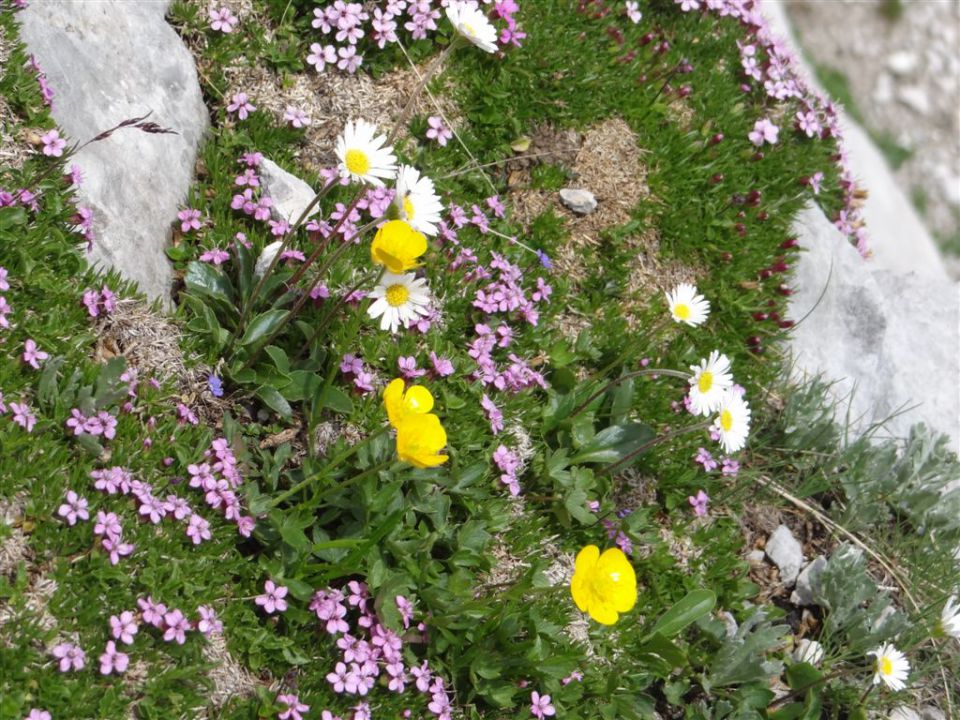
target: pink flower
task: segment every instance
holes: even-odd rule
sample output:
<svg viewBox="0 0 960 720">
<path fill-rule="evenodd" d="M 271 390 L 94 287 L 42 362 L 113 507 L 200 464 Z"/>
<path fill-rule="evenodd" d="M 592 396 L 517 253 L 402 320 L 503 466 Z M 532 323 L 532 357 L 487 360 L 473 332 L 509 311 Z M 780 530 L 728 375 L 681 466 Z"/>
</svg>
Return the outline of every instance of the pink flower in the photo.
<svg viewBox="0 0 960 720">
<path fill-rule="evenodd" d="M 438 357 L 435 353 L 431 351 L 430 356 L 431 363 L 433 367 L 433 371 L 437 377 L 446 377 L 452 375 L 455 371 L 452 362 L 448 359 L 444 357 Z"/>
<path fill-rule="evenodd" d="M 181 231 L 185 233 L 189 232 L 193 229 L 199 230 L 202 225 L 200 218 L 201 214 L 200 210 L 191 208 L 187 208 L 178 212 L 177 216 L 181 223 Z"/>
<path fill-rule="evenodd" d="M 85 498 L 79 497 L 73 490 L 67 491 L 66 502 L 60 505 L 57 512 L 59 516 L 65 518 L 69 526 L 75 525 L 78 519 L 85 520 L 89 520 L 88 502 Z"/>
<path fill-rule="evenodd" d="M 22 403 L 10 402 L 10 408 L 13 413 L 12 420 L 30 433 L 34 427 L 36 422 L 36 418 L 26 403 Z"/>
<path fill-rule="evenodd" d="M 445 126 L 441 117 L 437 116 L 430 116 L 427 120 L 429 127 L 426 133 L 426 137 L 436 141 L 440 146 L 445 146 L 449 140 L 453 137 L 452 131 Z"/>
<path fill-rule="evenodd" d="M 740 470 L 740 466 L 739 462 L 731 458 L 723 458 L 722 463 L 721 474 L 725 476 L 736 476 Z"/>
<path fill-rule="evenodd" d="M 426 374 L 426 370 L 418 369 L 416 359 L 412 356 L 407 357 L 401 356 L 398 360 L 398 364 L 401 375 L 406 379 L 414 379 L 422 376 Z"/>
<path fill-rule="evenodd" d="M 0 291 L 5 291 L 10 289 L 10 286 L 8 282 L 8 271 L 4 268 L 0 266 Z"/>
<path fill-rule="evenodd" d="M 756 121 L 752 130 L 748 135 L 749 140 L 756 146 L 760 147 L 765 143 L 776 144 L 778 141 L 779 128 L 766 118 L 763 118 Z"/>
<path fill-rule="evenodd" d="M 302 128 L 311 124 L 312 122 L 304 110 L 291 106 L 287 106 L 284 112 L 283 120 L 295 128 Z"/>
<path fill-rule="evenodd" d="M 184 615 L 178 608 L 164 614 L 163 621 L 166 627 L 162 638 L 167 642 L 174 641 L 181 646 L 185 643 L 185 633 L 191 629 L 190 623 Z"/>
<path fill-rule="evenodd" d="M 63 150 L 66 146 L 66 140 L 60 137 L 58 130 L 54 129 L 42 135 L 41 140 L 44 145 L 42 152 L 45 156 L 60 157 L 63 155 Z"/>
<path fill-rule="evenodd" d="M 491 430 L 494 435 L 498 434 L 504 427 L 504 419 L 502 413 L 488 396 L 486 393 L 481 397 L 481 406 L 486 413 L 491 426 Z"/>
<path fill-rule="evenodd" d="M 413 615 L 413 605 L 408 599 L 401 595 L 397 595 L 395 599 L 397 607 L 400 612 L 404 628 L 409 628 Z"/>
<path fill-rule="evenodd" d="M 197 608 L 200 619 L 197 624 L 197 630 L 201 633 L 205 635 L 222 632 L 223 628 L 223 623 L 219 619 L 215 610 L 208 606 L 202 605 Z"/>
<path fill-rule="evenodd" d="M 505 207 L 497 195 L 488 197 L 485 202 L 497 218 L 504 218 L 505 214 Z"/>
<path fill-rule="evenodd" d="M 40 350 L 33 339 L 27 339 L 24 344 L 24 351 L 22 355 L 23 362 L 28 364 L 35 369 L 39 369 L 39 363 L 49 357 L 48 353 Z"/>
<path fill-rule="evenodd" d="M 24 720 L 52 720 L 52 716 L 48 711 L 36 708 L 32 708 Z"/>
<path fill-rule="evenodd" d="M 233 95 L 230 104 L 228 104 L 226 109 L 229 114 L 236 113 L 240 120 L 245 120 L 251 112 L 255 111 L 256 107 L 250 102 L 246 93 L 241 92 Z"/>
<path fill-rule="evenodd" d="M 128 645 L 133 643 L 134 637 L 138 632 L 138 625 L 135 614 L 130 611 L 123 611 L 120 616 L 112 615 L 109 620 L 112 637 Z"/>
<path fill-rule="evenodd" d="M 697 517 L 701 517 L 707 514 L 707 505 L 710 498 L 703 490 L 699 490 L 697 495 L 688 497 L 688 501 L 692 507 L 694 512 Z"/>
<path fill-rule="evenodd" d="M 809 179 L 809 184 L 812 190 L 815 195 L 819 195 L 821 189 L 821 185 L 824 179 L 824 173 L 818 171 L 813 174 Z"/>
<path fill-rule="evenodd" d="M 694 459 L 698 463 L 702 465 L 705 471 L 709 472 L 717 468 L 719 464 L 713 457 L 709 451 L 702 447 L 700 447 Z"/>
<path fill-rule="evenodd" d="M 536 690 L 531 693 L 531 714 L 535 717 L 541 719 L 548 716 L 553 716 L 556 712 L 551 703 L 551 695 L 545 695 L 541 696 Z"/>
<path fill-rule="evenodd" d="M 209 12 L 210 22 L 209 27 L 213 30 L 228 34 L 232 32 L 235 25 L 239 22 L 237 17 L 233 15 L 230 9 L 226 7 L 222 7 L 219 9 L 210 8 Z"/>
<path fill-rule="evenodd" d="M 264 587 L 265 593 L 254 598 L 256 605 L 263 607 L 268 614 L 272 614 L 275 612 L 282 612 L 286 610 L 288 606 L 286 600 L 284 599 L 288 592 L 288 588 L 284 586 L 276 586 L 272 580 L 266 580 Z"/>
<path fill-rule="evenodd" d="M 124 653 L 117 651 L 115 642 L 112 640 L 107 642 L 105 652 L 99 657 L 100 665 L 100 671 L 102 675 L 108 675 L 114 672 L 118 673 L 123 673 L 127 668 L 129 664 L 129 657 Z"/>
<path fill-rule="evenodd" d="M 98 511 L 93 531 L 95 535 L 116 539 L 120 538 L 122 534 L 122 528 L 118 516 L 112 512 L 107 513 L 103 511 Z"/>
<path fill-rule="evenodd" d="M 59 668 L 60 672 L 67 672 L 71 670 L 81 670 L 84 668 L 86 659 L 85 652 L 79 647 L 71 643 L 61 643 L 54 646 L 51 651 L 53 656 L 59 660 Z"/>
<path fill-rule="evenodd" d="M 149 596 L 145 599 L 141 598 L 137 600 L 138 605 L 141 609 L 143 621 L 158 628 L 162 626 L 163 622 L 163 618 L 166 613 L 167 609 L 164 604 L 153 601 L 152 596 Z"/>
<path fill-rule="evenodd" d="M 210 525 L 207 520 L 198 515 L 194 514 L 190 516 L 186 530 L 186 534 L 192 541 L 194 545 L 198 545 L 204 540 L 210 540 L 212 536 L 210 530 Z"/>
<path fill-rule="evenodd" d="M 285 710 L 281 711 L 278 715 L 278 720 L 302 720 L 302 713 L 309 711 L 310 706 L 300 702 L 298 696 L 294 694 L 281 694 L 276 697 L 277 702 L 287 706 Z"/>
<path fill-rule="evenodd" d="M 132 544 L 121 542 L 120 538 L 105 537 L 102 542 L 103 548 L 108 552 L 111 565 L 117 565 L 120 558 L 131 554 L 136 547 Z"/>
<path fill-rule="evenodd" d="M 339 48 L 337 52 L 339 59 L 336 66 L 340 69 L 344 70 L 350 74 L 354 74 L 362 63 L 362 55 L 358 55 L 354 45 L 347 45 L 349 46 Z"/>
<path fill-rule="evenodd" d="M 306 59 L 307 64 L 314 66 L 317 72 L 323 72 L 327 64 L 332 65 L 337 64 L 337 52 L 335 46 L 331 45 L 322 46 L 318 43 L 312 43 L 310 46 L 310 52 Z"/>
</svg>

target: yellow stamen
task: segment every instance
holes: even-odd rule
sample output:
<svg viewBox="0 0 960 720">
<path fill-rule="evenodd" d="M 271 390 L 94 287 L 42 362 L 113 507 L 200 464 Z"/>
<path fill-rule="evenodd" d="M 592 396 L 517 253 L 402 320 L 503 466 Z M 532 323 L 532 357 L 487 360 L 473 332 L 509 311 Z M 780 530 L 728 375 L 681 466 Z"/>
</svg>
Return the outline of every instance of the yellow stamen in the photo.
<svg viewBox="0 0 960 720">
<path fill-rule="evenodd" d="M 691 312 L 689 305 L 682 304 L 677 304 L 674 308 L 674 315 L 681 320 L 686 320 L 690 318 Z"/>
<path fill-rule="evenodd" d="M 885 656 L 880 658 L 878 662 L 880 674 L 886 676 L 891 675 L 893 671 L 893 665 L 891 661 L 888 657 Z"/>
<path fill-rule="evenodd" d="M 415 214 L 414 207 L 408 196 L 403 198 L 403 207 L 405 215 L 407 220 L 412 220 Z"/>
<path fill-rule="evenodd" d="M 730 411 L 726 409 L 722 411 L 720 418 L 720 424 L 724 431 L 728 432 L 732 429 L 733 421 L 733 416 Z"/>
<path fill-rule="evenodd" d="M 393 307 L 399 307 L 407 303 L 410 294 L 408 288 L 402 284 L 395 284 L 388 287 L 386 291 L 386 299 L 389 305 Z"/>
<path fill-rule="evenodd" d="M 351 149 L 347 151 L 345 158 L 345 165 L 350 173 L 356 175 L 365 175 L 369 172 L 371 165 L 370 160 L 366 153 L 361 150 L 355 149 Z"/>
<path fill-rule="evenodd" d="M 698 381 L 698 386 L 699 392 L 704 394 L 710 391 L 713 384 L 713 373 L 707 370 L 703 370 Z"/>
</svg>

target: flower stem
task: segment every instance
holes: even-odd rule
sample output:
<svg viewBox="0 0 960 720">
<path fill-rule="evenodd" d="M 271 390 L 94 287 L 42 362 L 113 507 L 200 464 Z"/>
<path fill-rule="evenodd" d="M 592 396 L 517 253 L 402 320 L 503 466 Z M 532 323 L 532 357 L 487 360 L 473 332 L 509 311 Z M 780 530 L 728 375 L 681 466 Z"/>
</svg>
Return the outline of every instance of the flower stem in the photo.
<svg viewBox="0 0 960 720">
<path fill-rule="evenodd" d="M 674 377 L 687 380 L 691 377 L 689 373 L 668 369 L 654 368 L 628 373 L 615 378 L 593 394 L 570 413 L 570 418 L 575 417 L 587 407 L 595 400 L 616 385 L 629 379 L 643 376 L 662 375 Z"/>
<path fill-rule="evenodd" d="M 670 431 L 645 443 L 618 461 L 603 468 L 604 472 L 612 474 L 623 466 L 627 465 L 638 456 L 655 446 L 681 435 L 702 430 L 709 428 L 712 423 L 709 421 L 704 422 Z"/>
</svg>

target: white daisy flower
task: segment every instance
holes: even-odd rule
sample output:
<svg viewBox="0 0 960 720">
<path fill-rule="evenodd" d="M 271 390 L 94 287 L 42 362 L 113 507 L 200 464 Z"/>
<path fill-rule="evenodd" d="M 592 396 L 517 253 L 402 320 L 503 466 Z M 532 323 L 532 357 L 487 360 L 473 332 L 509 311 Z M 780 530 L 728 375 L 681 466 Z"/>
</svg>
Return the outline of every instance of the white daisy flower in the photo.
<svg viewBox="0 0 960 720">
<path fill-rule="evenodd" d="M 800 641 L 792 653 L 793 659 L 797 662 L 802 662 L 817 666 L 821 663 L 824 657 L 824 648 L 819 642 L 805 638 Z"/>
<path fill-rule="evenodd" d="M 947 601 L 941 613 L 940 625 L 943 632 L 950 637 L 960 640 L 960 607 L 955 596 L 951 596 Z"/>
<path fill-rule="evenodd" d="M 489 53 L 497 51 L 497 31 L 484 14 L 477 7 L 464 2 L 451 2 L 446 8 L 446 15 L 457 32 L 479 48 Z"/>
<path fill-rule="evenodd" d="M 666 294 L 669 310 L 674 320 L 692 326 L 697 326 L 703 323 L 707 319 L 710 309 L 710 303 L 701 295 L 697 291 L 694 285 L 686 283 L 682 283 Z"/>
<path fill-rule="evenodd" d="M 726 453 L 735 453 L 744 447 L 749 431 L 751 412 L 747 403 L 739 393 L 731 388 L 725 391 L 719 403 L 717 415 L 711 429 L 719 435 L 719 441 Z"/>
<path fill-rule="evenodd" d="M 907 685 L 906 681 L 910 668 L 910 664 L 905 655 L 896 649 L 892 644 L 886 643 L 877 649 L 866 654 L 875 656 L 875 674 L 872 683 L 877 684 L 882 682 L 893 691 L 903 690 Z"/>
<path fill-rule="evenodd" d="M 396 158 L 391 147 L 387 145 L 386 135 L 377 135 L 377 126 L 359 118 L 355 121 L 348 121 L 342 134 L 337 138 L 336 153 L 340 161 L 339 168 L 342 176 L 351 178 L 356 181 L 382 187 L 385 180 L 393 179 L 397 173 Z"/>
<path fill-rule="evenodd" d="M 380 326 L 382 330 L 388 330 L 392 333 L 396 333 L 400 325 L 406 328 L 420 317 L 429 315 L 431 298 L 425 279 L 418 279 L 412 272 L 398 275 L 387 272 L 369 296 L 374 299 L 367 312 L 371 318 L 381 317 Z"/>
<path fill-rule="evenodd" d="M 690 366 L 692 373 L 689 395 L 691 409 L 694 414 L 706 416 L 717 410 L 725 392 L 733 384 L 730 361 L 727 356 L 716 351 L 712 351 L 708 359 L 701 360 L 699 365 Z"/>
<path fill-rule="evenodd" d="M 426 235 L 433 236 L 437 234 L 439 222 L 444 208 L 436 192 L 433 181 L 429 178 L 421 175 L 417 169 L 411 166 L 401 165 L 397 176 L 396 189 L 396 201 L 403 211 L 404 219 L 416 230 Z"/>
</svg>

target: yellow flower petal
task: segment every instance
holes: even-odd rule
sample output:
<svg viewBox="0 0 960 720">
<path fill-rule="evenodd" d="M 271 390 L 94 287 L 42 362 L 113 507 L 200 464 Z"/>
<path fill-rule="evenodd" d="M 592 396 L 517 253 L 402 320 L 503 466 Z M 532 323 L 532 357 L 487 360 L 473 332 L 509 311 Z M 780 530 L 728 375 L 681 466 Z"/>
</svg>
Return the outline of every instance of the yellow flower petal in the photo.
<svg viewBox="0 0 960 720">
<path fill-rule="evenodd" d="M 571 583 L 571 594 L 578 609 L 582 612 L 586 612 L 589 606 L 589 593 L 585 579 L 583 575 L 574 574 Z"/>
<path fill-rule="evenodd" d="M 434 403 L 434 399 L 431 393 L 424 386 L 413 386 L 408 389 L 404 396 L 404 407 L 408 412 L 422 414 L 428 413 L 433 409 Z"/>
<path fill-rule="evenodd" d="M 427 243 L 425 235 L 416 231 L 407 223 L 401 220 L 393 220 L 384 224 L 378 231 L 371 245 L 371 259 L 374 264 L 386 266 L 391 273 L 399 274 L 417 266 L 416 260 L 427 251 Z"/>
<path fill-rule="evenodd" d="M 389 421 L 392 426 L 396 427 L 403 415 L 403 398 L 405 383 L 403 379 L 397 378 L 390 382 L 383 392 L 383 398 Z"/>
<path fill-rule="evenodd" d="M 433 467 L 445 463 L 449 456 L 437 454 L 447 444 L 447 436 L 445 431 L 436 415 L 430 414 L 415 414 L 406 416 L 397 427 L 397 453 L 400 460 L 407 462 L 419 468 Z"/>
<path fill-rule="evenodd" d="M 610 604 L 603 602 L 593 602 L 589 608 L 589 614 L 595 621 L 604 625 L 612 625 L 616 623 L 619 618 L 618 612 Z"/>
<path fill-rule="evenodd" d="M 390 382 L 383 394 L 384 403 L 390 423 L 394 428 L 398 427 L 407 416 L 418 414 L 425 414 L 431 411 L 434 405 L 434 398 L 427 388 L 420 386 L 415 386 L 405 389 L 405 382 L 401 377 Z"/>
<path fill-rule="evenodd" d="M 575 561 L 575 575 L 588 572 L 593 568 L 600 556 L 600 551 L 598 547 L 594 545 L 587 545 L 578 554 Z"/>
</svg>

